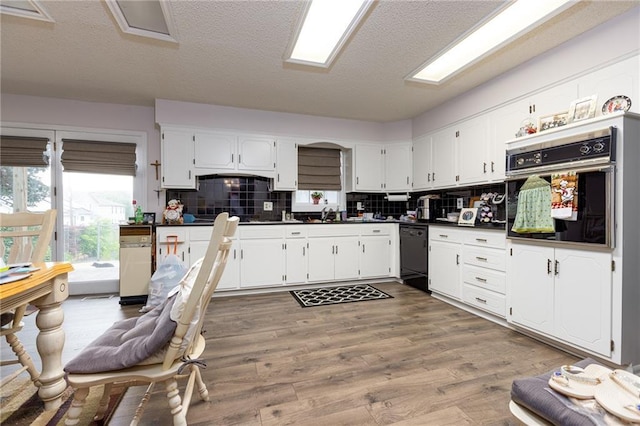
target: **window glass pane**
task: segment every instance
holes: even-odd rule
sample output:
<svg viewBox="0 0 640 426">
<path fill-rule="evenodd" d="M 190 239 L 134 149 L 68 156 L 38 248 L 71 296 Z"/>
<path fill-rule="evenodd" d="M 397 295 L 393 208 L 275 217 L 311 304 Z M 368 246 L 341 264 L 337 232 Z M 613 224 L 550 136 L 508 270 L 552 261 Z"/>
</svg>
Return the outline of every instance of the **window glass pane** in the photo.
<svg viewBox="0 0 640 426">
<path fill-rule="evenodd" d="M 51 176 L 50 167 L 22 167 L 2 166 L 0 169 L 0 212 L 5 213 L 11 213 L 23 211 L 36 212 L 43 212 L 52 208 L 51 199 Z M 51 248 L 45 256 L 45 261 L 53 261 Z"/>
<path fill-rule="evenodd" d="M 133 176 L 128 176 L 85 173 L 64 173 L 63 174 L 64 200 L 64 260 L 70 261 L 76 270 L 68 275 L 71 282 L 110 281 L 119 279 L 119 224 L 133 215 Z"/>
</svg>

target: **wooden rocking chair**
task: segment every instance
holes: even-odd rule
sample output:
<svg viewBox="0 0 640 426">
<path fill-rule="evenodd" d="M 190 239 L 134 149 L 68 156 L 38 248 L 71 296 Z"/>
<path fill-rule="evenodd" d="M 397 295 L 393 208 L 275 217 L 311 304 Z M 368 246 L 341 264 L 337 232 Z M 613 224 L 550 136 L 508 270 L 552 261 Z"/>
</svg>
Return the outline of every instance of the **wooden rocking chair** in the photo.
<svg viewBox="0 0 640 426">
<path fill-rule="evenodd" d="M 71 373 L 67 374 L 67 381 L 75 390 L 72 404 L 67 413 L 66 425 L 77 425 L 91 386 L 106 385 L 94 420 L 101 420 L 104 416 L 108 403 L 111 389 L 114 384 L 129 386 L 149 385 L 135 414 L 131 424 L 136 425 L 140 419 L 155 382 L 164 382 L 174 425 L 186 425 L 186 417 L 195 385 L 202 400 L 209 401 L 208 392 L 200 372 L 197 360 L 205 350 L 205 340 L 201 333 L 207 307 L 223 272 L 232 242 L 229 238 L 234 235 L 239 221 L 237 217 L 229 218 L 228 213 L 221 213 L 216 218 L 208 248 L 178 321 L 176 329 L 167 347 L 164 357 L 158 363 L 146 365 L 137 365 L 119 370 L 85 374 Z M 188 377 L 182 398 L 179 391 L 177 379 Z M 186 345 L 186 349 L 180 350 L 189 336 L 193 336 Z M 193 320 L 197 315 L 198 321 Z"/>
<path fill-rule="evenodd" d="M 55 225 L 57 210 L 49 210 L 43 213 L 20 212 L 16 213 L 0 213 L 0 258 L 6 258 L 6 264 L 30 262 L 35 264 L 43 262 L 49 246 Z M 17 333 L 21 331 L 24 325 L 22 321 L 28 305 L 24 304 L 11 312 L 2 312 L 2 325 L 0 329 L 0 336 L 4 336 L 18 359 L 2 360 L 0 365 L 22 364 L 21 368 L 5 378 L 2 382 L 3 386 L 26 370 L 35 384 L 40 385 L 38 380 L 39 374 L 31 358 L 18 338 Z"/>
</svg>

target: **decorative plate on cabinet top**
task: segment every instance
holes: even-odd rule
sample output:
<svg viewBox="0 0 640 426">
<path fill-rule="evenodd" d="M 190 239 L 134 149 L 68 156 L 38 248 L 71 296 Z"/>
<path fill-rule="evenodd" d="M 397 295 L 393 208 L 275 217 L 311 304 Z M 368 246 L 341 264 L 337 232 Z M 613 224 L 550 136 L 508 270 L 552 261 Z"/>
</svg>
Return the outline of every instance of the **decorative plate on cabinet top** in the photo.
<svg viewBox="0 0 640 426">
<path fill-rule="evenodd" d="M 605 102 L 602 108 L 602 112 L 604 115 L 620 111 L 628 111 L 631 106 L 631 100 L 628 96 L 619 95 L 611 98 Z"/>
</svg>

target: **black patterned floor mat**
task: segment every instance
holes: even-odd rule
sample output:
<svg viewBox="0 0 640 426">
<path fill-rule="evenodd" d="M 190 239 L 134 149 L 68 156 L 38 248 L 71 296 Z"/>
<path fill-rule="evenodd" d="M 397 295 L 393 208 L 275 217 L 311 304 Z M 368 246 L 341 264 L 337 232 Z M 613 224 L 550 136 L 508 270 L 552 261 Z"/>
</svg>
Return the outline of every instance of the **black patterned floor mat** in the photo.
<svg viewBox="0 0 640 426">
<path fill-rule="evenodd" d="M 329 305 L 333 304 L 355 302 L 391 298 L 393 297 L 367 284 L 355 285 L 331 287 L 327 287 L 312 289 L 289 291 L 302 307 L 307 307 Z"/>
</svg>

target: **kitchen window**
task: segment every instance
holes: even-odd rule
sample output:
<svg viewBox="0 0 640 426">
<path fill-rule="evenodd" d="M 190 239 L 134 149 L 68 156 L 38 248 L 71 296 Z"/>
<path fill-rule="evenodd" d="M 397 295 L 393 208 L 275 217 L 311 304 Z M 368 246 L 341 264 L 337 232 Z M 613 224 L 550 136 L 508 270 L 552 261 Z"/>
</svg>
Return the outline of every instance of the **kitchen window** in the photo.
<svg viewBox="0 0 640 426">
<path fill-rule="evenodd" d="M 292 192 L 292 212 L 319 212 L 326 208 L 327 210 L 331 208 L 335 211 L 339 211 L 340 202 L 342 195 L 341 191 L 306 190 L 305 190 L 300 190 Z M 323 196 L 320 200 L 318 204 L 314 204 L 311 194 L 315 192 L 322 192 Z"/>
</svg>

